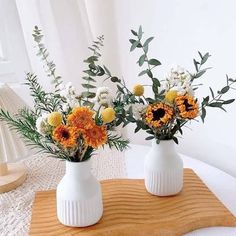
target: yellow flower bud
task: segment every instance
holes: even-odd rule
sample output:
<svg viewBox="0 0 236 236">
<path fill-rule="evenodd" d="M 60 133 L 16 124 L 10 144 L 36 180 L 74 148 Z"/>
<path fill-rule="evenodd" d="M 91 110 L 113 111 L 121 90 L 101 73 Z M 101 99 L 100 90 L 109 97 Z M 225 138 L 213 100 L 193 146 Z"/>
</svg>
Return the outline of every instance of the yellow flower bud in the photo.
<svg viewBox="0 0 236 236">
<path fill-rule="evenodd" d="M 116 114 L 113 108 L 109 107 L 107 108 L 105 108 L 101 113 L 102 119 L 104 123 L 109 123 L 113 121 L 116 117 Z"/>
<path fill-rule="evenodd" d="M 62 122 L 62 116 L 60 112 L 53 112 L 49 114 L 47 120 L 49 125 L 56 127 L 57 126 L 61 124 Z"/>
<path fill-rule="evenodd" d="M 175 99 L 177 96 L 177 91 L 175 90 L 172 90 L 168 91 L 165 95 L 165 100 L 170 103 L 173 103 Z"/>
<path fill-rule="evenodd" d="M 134 86 L 133 89 L 133 94 L 136 96 L 142 96 L 144 93 L 144 87 L 142 85 L 138 84 Z"/>
</svg>

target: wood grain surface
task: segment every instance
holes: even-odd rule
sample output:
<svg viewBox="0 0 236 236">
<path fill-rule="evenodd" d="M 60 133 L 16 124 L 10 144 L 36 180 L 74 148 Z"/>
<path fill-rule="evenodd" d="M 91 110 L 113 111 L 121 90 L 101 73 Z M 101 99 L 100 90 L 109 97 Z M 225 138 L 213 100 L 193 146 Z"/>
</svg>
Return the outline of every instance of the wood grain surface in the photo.
<svg viewBox="0 0 236 236">
<path fill-rule="evenodd" d="M 106 180 L 101 182 L 102 184 L 104 207 L 104 213 L 102 219 L 95 225 L 83 228 L 75 228 L 63 226 L 57 219 L 56 212 L 55 191 L 49 191 L 37 192 L 33 206 L 32 217 L 30 232 L 30 236 L 71 235 L 76 235 L 85 236 L 89 235 L 104 236 L 135 236 L 147 235 L 168 236 L 178 236 L 196 229 L 204 227 L 217 226 L 236 226 L 236 219 L 215 196 L 206 186 L 193 171 L 189 169 L 184 169 L 184 187 L 181 193 L 175 196 L 169 197 L 158 197 L 149 194 L 145 189 L 143 180 L 123 179 Z"/>
<path fill-rule="evenodd" d="M 8 168 L 6 175 L 0 176 L 0 193 L 4 193 L 12 190 L 16 188 L 21 185 L 25 181 L 26 177 L 26 170 L 24 166 L 20 163 L 9 163 L 11 164 L 7 164 Z"/>
</svg>

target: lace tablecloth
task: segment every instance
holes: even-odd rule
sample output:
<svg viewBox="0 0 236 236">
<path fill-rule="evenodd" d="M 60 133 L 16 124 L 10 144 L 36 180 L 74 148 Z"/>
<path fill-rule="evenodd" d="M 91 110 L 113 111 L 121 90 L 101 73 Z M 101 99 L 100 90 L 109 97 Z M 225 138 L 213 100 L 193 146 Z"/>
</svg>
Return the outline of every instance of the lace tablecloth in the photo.
<svg viewBox="0 0 236 236">
<path fill-rule="evenodd" d="M 36 191 L 55 189 L 65 172 L 65 162 L 55 158 L 48 157 L 41 155 L 35 155 L 22 161 L 26 167 L 27 171 L 27 178 L 23 185 L 14 190 L 7 193 L 0 194 L 0 236 L 23 236 L 28 235 L 29 226 L 30 224 L 32 203 L 34 198 L 35 192 Z M 98 154 L 92 157 L 92 172 L 99 180 L 113 178 L 121 178 L 126 177 L 124 154 L 116 151 L 112 151 L 108 149 L 98 151 Z"/>
</svg>

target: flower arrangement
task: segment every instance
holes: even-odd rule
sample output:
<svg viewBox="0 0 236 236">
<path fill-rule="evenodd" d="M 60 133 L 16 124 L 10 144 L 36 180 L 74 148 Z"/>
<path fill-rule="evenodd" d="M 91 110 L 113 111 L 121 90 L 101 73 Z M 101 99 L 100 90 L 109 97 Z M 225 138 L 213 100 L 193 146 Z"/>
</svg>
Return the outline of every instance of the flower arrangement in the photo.
<svg viewBox="0 0 236 236">
<path fill-rule="evenodd" d="M 160 61 L 154 58 L 149 58 L 148 54 L 149 44 L 155 37 L 143 39 L 143 33 L 141 25 L 138 31 L 131 30 L 132 34 L 134 38 L 130 39 L 131 46 L 130 51 L 138 49 L 142 52 L 137 62 L 140 67 L 146 67 L 139 74 L 139 76 L 145 76 L 150 78 L 152 83 L 148 85 L 145 81 L 144 85 L 138 84 L 133 87 L 133 91 L 129 90 L 124 81 L 115 81 L 117 84 L 117 99 L 118 103 L 123 104 L 123 124 L 124 126 L 131 122 L 136 124 L 135 132 L 141 130 L 145 130 L 149 135 L 146 140 L 155 139 L 157 144 L 162 140 L 173 140 L 178 143 L 177 134 L 183 134 L 182 129 L 187 123 L 200 117 L 204 123 L 206 115 L 206 108 L 212 107 L 221 109 L 225 111 L 225 105 L 233 103 L 235 99 L 223 99 L 223 96 L 231 89 L 236 89 L 232 87 L 236 82 L 236 80 L 226 76 L 226 85 L 215 93 L 210 87 L 210 95 L 203 97 L 201 101 L 195 95 L 195 91 L 202 85 L 197 82 L 199 78 L 210 68 L 203 68 L 210 55 L 209 53 L 203 54 L 198 52 L 200 60 L 193 59 L 196 72 L 192 73 L 180 67 L 172 68 L 170 72 L 164 79 L 160 80 L 155 77 L 153 71 L 156 67 L 161 65 Z M 148 97 L 144 96 L 144 86 L 151 86 L 154 97 Z"/>
<path fill-rule="evenodd" d="M 96 88 L 95 82 L 96 77 L 106 76 L 106 79 L 116 80 L 117 78 L 112 76 L 109 70 L 104 66 L 99 66 L 99 59 L 102 55 L 98 52 L 103 45 L 103 36 L 97 38 L 89 49 L 92 51 L 92 55 L 84 61 L 89 67 L 84 71 L 83 81 L 85 81 L 82 85 L 85 91 L 78 95 L 71 83 L 64 84 L 61 77 L 56 74 L 56 67 L 53 61 L 49 60 L 49 54 L 42 41 L 43 37 L 41 30 L 36 27 L 32 33 L 38 49 L 38 53 L 45 65 L 47 74 L 52 80 L 54 92 L 46 92 L 39 83 L 37 76 L 32 73 L 26 73 L 26 85 L 28 85 L 32 96 L 34 100 L 34 110 L 27 108 L 23 108 L 16 114 L 11 114 L 7 111 L 0 109 L 0 120 L 5 122 L 25 138 L 27 144 L 55 157 L 74 162 L 80 162 L 89 159 L 94 151 L 98 148 L 107 144 L 110 148 L 114 147 L 118 150 L 123 151 L 128 145 L 128 140 L 126 140 L 116 133 L 116 128 L 119 124 L 115 111 L 117 108 L 109 89 L 105 87 L 98 88 L 96 93 L 92 91 Z"/>
</svg>

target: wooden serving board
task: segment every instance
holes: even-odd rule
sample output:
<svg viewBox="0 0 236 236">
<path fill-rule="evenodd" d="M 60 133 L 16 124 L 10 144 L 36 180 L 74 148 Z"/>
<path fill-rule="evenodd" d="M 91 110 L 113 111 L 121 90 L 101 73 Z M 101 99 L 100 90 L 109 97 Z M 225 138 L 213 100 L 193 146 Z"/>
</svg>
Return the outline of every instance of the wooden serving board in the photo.
<svg viewBox="0 0 236 236">
<path fill-rule="evenodd" d="M 83 228 L 75 228 L 63 226 L 57 219 L 56 213 L 55 190 L 49 191 L 37 192 L 33 206 L 32 218 L 30 231 L 30 235 L 34 236 L 55 235 L 74 235 L 85 236 L 89 235 L 104 236 L 139 236 L 143 235 L 170 236 L 179 236 L 183 234 L 202 227 L 219 226 L 236 226 L 236 219 L 205 185 L 191 169 L 184 169 L 184 187 L 181 193 L 175 196 L 167 197 L 159 197 L 149 194 L 145 189 L 143 180 L 123 179 L 108 180 L 102 181 L 102 185 L 104 205 L 104 213 L 102 219 L 96 224 L 92 226 Z"/>
</svg>

